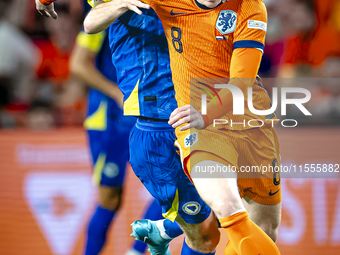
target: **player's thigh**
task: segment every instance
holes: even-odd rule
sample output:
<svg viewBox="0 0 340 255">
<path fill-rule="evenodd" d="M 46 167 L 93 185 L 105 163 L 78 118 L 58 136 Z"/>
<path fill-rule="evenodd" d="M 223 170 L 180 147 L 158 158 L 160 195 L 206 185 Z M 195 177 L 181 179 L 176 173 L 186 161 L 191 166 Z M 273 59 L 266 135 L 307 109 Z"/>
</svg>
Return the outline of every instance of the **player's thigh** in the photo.
<svg viewBox="0 0 340 255">
<path fill-rule="evenodd" d="M 266 205 L 260 204 L 254 201 L 245 195 L 242 200 L 245 207 L 249 214 L 250 219 L 254 222 L 275 241 L 276 241 L 277 235 L 277 230 L 280 224 L 281 220 L 281 203 L 274 205 Z"/>
<path fill-rule="evenodd" d="M 202 198 L 211 208 L 219 219 L 226 217 L 239 210 L 243 209 L 242 201 L 238 192 L 237 179 L 237 173 L 232 170 L 237 168 L 221 158 L 211 153 L 200 151 L 196 151 L 192 153 L 188 162 L 190 168 L 191 166 L 191 177 L 199 194 Z"/>
<path fill-rule="evenodd" d="M 96 131 L 92 130 L 88 131 L 88 134 L 90 149 L 93 161 L 93 181 L 99 188 L 99 193 L 98 202 L 104 207 L 108 209 L 118 209 L 121 201 L 122 187 L 124 181 L 126 166 L 129 158 L 128 145 L 128 133 L 119 134 L 113 129 L 108 128 L 103 131 Z"/>
<path fill-rule="evenodd" d="M 93 180 L 98 186 L 99 194 L 98 201 L 103 207 L 108 209 L 115 210 L 119 209 L 121 203 L 121 199 L 123 191 L 123 188 L 122 188 L 125 176 L 126 168 L 128 161 L 128 153 L 121 154 L 113 153 L 109 150 L 102 152 L 96 163 L 94 167 Z"/>
<path fill-rule="evenodd" d="M 116 187 L 121 186 L 124 180 L 126 164 L 127 164 L 129 158 L 128 139 L 128 133 L 124 136 L 120 134 L 112 134 L 112 131 L 107 130 L 105 131 L 92 131 L 88 131 L 90 148 L 92 156 L 93 162 L 93 182 L 98 185 L 101 185 L 111 187 Z"/>
<path fill-rule="evenodd" d="M 279 167 L 281 163 L 280 160 L 280 152 L 278 139 L 275 130 L 272 128 L 267 129 L 257 128 L 259 129 L 248 130 L 243 132 L 237 141 L 237 148 L 239 155 L 238 163 L 240 170 L 238 174 L 238 184 L 241 197 L 246 196 L 258 203 L 264 205 L 276 205 L 281 203 L 281 181 Z"/>
<path fill-rule="evenodd" d="M 203 201 L 199 196 L 195 188 L 183 171 L 181 163 L 180 157 L 174 144 L 175 138 L 173 131 L 169 132 L 158 131 L 152 132 L 147 131 L 134 127 L 131 132 L 130 139 L 130 161 L 134 172 L 153 197 L 157 199 L 162 208 L 163 216 L 173 221 L 179 216 L 188 224 L 198 224 L 204 221 L 210 214 L 211 210 Z"/>
</svg>

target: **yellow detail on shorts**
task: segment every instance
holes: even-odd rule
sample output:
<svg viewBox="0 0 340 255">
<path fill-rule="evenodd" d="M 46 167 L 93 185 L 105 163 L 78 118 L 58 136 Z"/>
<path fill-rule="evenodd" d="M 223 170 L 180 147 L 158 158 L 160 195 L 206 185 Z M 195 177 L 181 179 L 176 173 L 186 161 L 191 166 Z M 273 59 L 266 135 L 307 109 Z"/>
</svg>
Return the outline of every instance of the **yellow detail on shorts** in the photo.
<svg viewBox="0 0 340 255">
<path fill-rule="evenodd" d="M 88 0 L 88 4 L 92 7 L 94 7 L 95 3 L 99 1 L 100 0 Z M 100 1 L 109 2 L 113 0 L 111 0 L 102 0 Z"/>
<path fill-rule="evenodd" d="M 139 97 L 138 98 L 139 83 L 139 79 L 135 87 L 128 98 L 124 101 L 124 115 L 140 116 Z"/>
<path fill-rule="evenodd" d="M 88 116 L 84 122 L 84 128 L 88 130 L 105 131 L 107 127 L 107 101 L 101 101 L 101 102 L 98 108 L 92 115 Z"/>
<path fill-rule="evenodd" d="M 97 185 L 100 185 L 102 173 L 102 171 L 105 165 L 106 159 L 106 154 L 104 153 L 100 153 L 100 155 L 99 155 L 96 163 L 94 167 L 94 171 L 92 179 L 92 182 Z"/>
<path fill-rule="evenodd" d="M 176 188 L 176 194 L 174 199 L 172 203 L 172 207 L 165 213 L 162 214 L 164 218 L 166 218 L 174 222 L 178 215 L 179 205 L 178 191 Z"/>
<path fill-rule="evenodd" d="M 105 30 L 101 32 L 96 34 L 89 35 L 84 32 L 80 32 L 77 37 L 77 44 L 80 46 L 90 50 L 96 53 L 98 53 L 102 47 L 106 34 Z"/>
</svg>

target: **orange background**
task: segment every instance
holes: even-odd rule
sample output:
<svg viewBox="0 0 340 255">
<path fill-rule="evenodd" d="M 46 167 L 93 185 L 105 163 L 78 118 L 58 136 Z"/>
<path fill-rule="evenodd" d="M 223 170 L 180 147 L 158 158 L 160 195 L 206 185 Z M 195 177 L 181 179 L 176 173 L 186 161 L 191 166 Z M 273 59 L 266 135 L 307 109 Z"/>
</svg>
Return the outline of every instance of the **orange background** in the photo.
<svg viewBox="0 0 340 255">
<path fill-rule="evenodd" d="M 86 148 L 86 140 L 84 131 L 80 129 L 58 129 L 50 131 L 30 131 L 24 130 L 0 131 L 0 255 L 79 255 L 82 251 L 86 226 L 95 206 L 96 189 L 91 184 L 90 158 Z M 340 254 L 340 178 L 324 179 L 282 179 L 283 211 L 278 243 L 282 255 L 307 254 L 311 255 L 324 254 L 331 255 Z M 282 162 L 298 164 L 313 163 L 328 163 L 339 164 L 340 128 L 308 128 L 278 129 L 281 145 Z M 146 204 L 151 198 L 128 166 L 125 186 L 124 203 L 109 233 L 108 242 L 102 254 L 107 255 L 111 254 L 122 255 L 127 251 L 132 240 L 129 236 L 131 223 L 140 217 Z M 183 237 L 172 241 L 171 248 L 173 254 L 179 254 Z M 222 254 L 227 238 L 224 232 L 217 254 Z"/>
</svg>

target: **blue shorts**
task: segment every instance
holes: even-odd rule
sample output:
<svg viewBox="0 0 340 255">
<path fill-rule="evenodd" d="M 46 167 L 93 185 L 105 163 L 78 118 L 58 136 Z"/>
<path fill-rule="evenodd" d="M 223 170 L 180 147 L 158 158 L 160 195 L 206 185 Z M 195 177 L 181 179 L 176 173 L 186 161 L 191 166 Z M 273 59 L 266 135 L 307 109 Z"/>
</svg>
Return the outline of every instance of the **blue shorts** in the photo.
<svg viewBox="0 0 340 255">
<path fill-rule="evenodd" d="M 129 159 L 129 134 L 131 129 L 136 122 L 136 118 L 123 116 L 123 112 L 113 100 L 97 91 L 91 91 L 88 102 L 88 116 L 84 122 L 84 126 L 88 134 L 88 140 L 93 162 L 93 182 L 98 185 L 112 187 L 121 187 L 124 181 L 126 165 Z"/>
<path fill-rule="evenodd" d="M 182 169 L 181 160 L 176 147 L 174 143 L 176 140 L 174 129 L 165 122 L 155 122 L 145 121 L 138 119 L 136 125 L 132 128 L 130 136 L 130 162 L 136 175 L 147 189 L 158 201 L 162 207 L 164 217 L 174 221 L 178 215 L 188 224 L 197 224 L 202 222 L 210 215 L 211 210 L 203 201 L 198 194 L 194 186 L 189 180 Z"/>
</svg>

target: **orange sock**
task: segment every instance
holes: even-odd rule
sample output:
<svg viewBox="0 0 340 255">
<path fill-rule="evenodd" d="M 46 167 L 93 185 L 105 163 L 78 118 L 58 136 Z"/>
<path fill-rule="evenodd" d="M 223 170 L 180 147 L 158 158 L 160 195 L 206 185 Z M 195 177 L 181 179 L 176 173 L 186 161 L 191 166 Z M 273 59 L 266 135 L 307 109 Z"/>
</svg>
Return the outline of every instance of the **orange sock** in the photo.
<svg viewBox="0 0 340 255">
<path fill-rule="evenodd" d="M 219 220 L 222 226 L 226 231 L 230 240 L 231 245 L 233 246 L 237 254 L 242 255 L 279 255 L 280 253 L 277 247 L 274 242 L 270 239 L 268 235 L 259 228 L 255 223 L 250 220 L 248 216 L 248 212 L 241 212 L 224 218 Z"/>
<path fill-rule="evenodd" d="M 235 250 L 235 249 L 232 245 L 230 241 L 227 243 L 227 244 L 224 254 L 225 255 L 238 255 Z"/>
</svg>

